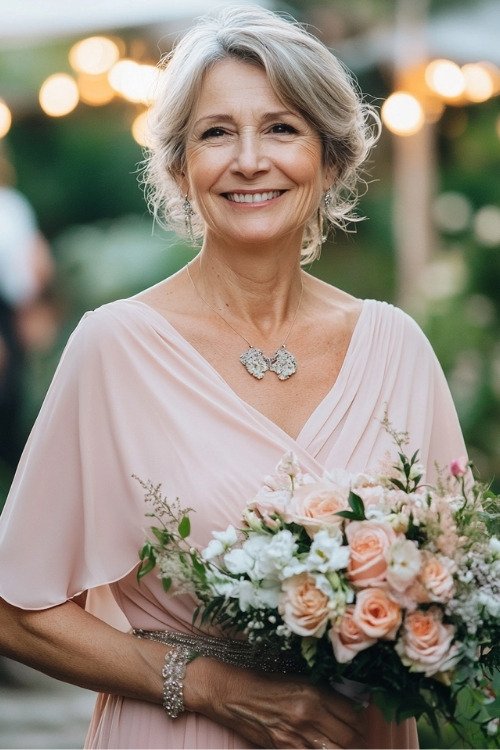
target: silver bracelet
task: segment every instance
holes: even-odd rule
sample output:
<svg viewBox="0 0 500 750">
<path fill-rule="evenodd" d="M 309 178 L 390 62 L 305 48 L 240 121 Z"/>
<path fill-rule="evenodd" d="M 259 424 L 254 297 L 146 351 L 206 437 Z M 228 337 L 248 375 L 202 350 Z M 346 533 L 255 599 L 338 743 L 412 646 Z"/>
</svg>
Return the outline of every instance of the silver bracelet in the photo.
<svg viewBox="0 0 500 750">
<path fill-rule="evenodd" d="M 184 711 L 183 686 L 187 663 L 193 658 L 191 652 L 186 648 L 172 648 L 165 654 L 165 663 L 162 669 L 162 677 L 164 678 L 163 689 L 163 707 L 167 714 L 172 718 L 176 718 Z"/>
</svg>

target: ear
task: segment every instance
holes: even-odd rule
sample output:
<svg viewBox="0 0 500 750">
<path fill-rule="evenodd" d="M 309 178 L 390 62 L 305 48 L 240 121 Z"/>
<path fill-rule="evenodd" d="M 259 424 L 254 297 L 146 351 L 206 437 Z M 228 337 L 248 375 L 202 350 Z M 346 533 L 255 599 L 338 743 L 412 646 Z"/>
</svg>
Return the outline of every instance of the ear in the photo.
<svg viewBox="0 0 500 750">
<path fill-rule="evenodd" d="M 333 185 L 337 178 L 338 174 L 338 170 L 336 166 L 337 165 L 333 165 L 328 167 L 324 169 L 323 190 L 324 192 Z"/>
<path fill-rule="evenodd" d="M 190 187 L 188 178 L 184 172 L 179 172 L 176 177 L 176 181 L 183 196 L 189 195 L 189 189 Z"/>
</svg>

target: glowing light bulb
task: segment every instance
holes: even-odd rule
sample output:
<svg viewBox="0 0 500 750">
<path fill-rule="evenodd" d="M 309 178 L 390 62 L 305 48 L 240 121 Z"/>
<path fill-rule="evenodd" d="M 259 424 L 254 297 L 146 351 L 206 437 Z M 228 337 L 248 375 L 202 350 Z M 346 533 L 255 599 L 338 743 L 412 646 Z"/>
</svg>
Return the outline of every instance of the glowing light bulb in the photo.
<svg viewBox="0 0 500 750">
<path fill-rule="evenodd" d="M 152 101 L 155 82 L 156 82 L 158 74 L 158 69 L 152 65 L 141 65 L 131 60 L 119 60 L 109 72 L 109 81 L 112 88 L 124 98 L 132 102 L 148 104 Z"/>
<path fill-rule="evenodd" d="M 12 117 L 11 112 L 9 108 L 3 99 L 0 99 L 0 138 L 4 137 L 9 131 L 11 126 L 12 121 Z"/>
<path fill-rule="evenodd" d="M 132 124 L 132 134 L 134 139 L 139 145 L 143 147 L 147 147 L 147 134 L 146 123 L 148 114 L 147 110 L 138 115 L 135 119 Z"/>
<path fill-rule="evenodd" d="M 400 91 L 390 95 L 383 105 L 381 111 L 382 119 L 384 123 L 390 131 L 398 135 L 407 136 L 415 134 L 422 128 L 425 119 L 423 109 L 420 103 L 415 97 L 408 93 Z"/>
<path fill-rule="evenodd" d="M 94 36 L 82 40 L 74 45 L 71 49 L 69 55 L 70 63 L 74 69 L 79 72 L 94 75 L 98 75 L 106 72 L 115 64 L 119 57 L 119 50 L 117 44 L 109 38 L 98 36 Z"/>
<path fill-rule="evenodd" d="M 47 78 L 40 89 L 39 98 L 40 104 L 43 111 L 50 116 L 55 117 L 64 116 L 74 110 L 78 103 L 79 99 L 79 94 L 77 85 L 74 79 L 70 76 L 66 74 L 53 74 Z"/>
<path fill-rule="evenodd" d="M 443 59 L 437 59 L 428 64 L 425 71 L 425 80 L 430 89 L 441 96 L 448 99 L 454 99 L 459 97 L 464 93 L 466 84 L 464 74 L 458 65 L 451 61 Z"/>
<path fill-rule="evenodd" d="M 465 82 L 465 94 L 470 101 L 475 102 L 482 102 L 487 100 L 493 96 L 494 92 L 494 81 L 492 76 L 486 67 L 480 64 L 466 64 L 461 68 Z"/>
</svg>

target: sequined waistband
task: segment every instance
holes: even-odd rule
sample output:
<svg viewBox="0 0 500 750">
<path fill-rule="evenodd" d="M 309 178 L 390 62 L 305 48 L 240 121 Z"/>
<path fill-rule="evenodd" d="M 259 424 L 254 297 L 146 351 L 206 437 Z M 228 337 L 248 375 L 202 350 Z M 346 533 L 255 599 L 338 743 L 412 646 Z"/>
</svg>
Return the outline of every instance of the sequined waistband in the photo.
<svg viewBox="0 0 500 750">
<path fill-rule="evenodd" d="M 240 668 L 255 669 L 270 672 L 295 673 L 303 671 L 304 664 L 301 658 L 292 652 L 287 650 L 273 651 L 272 649 L 251 644 L 246 641 L 241 641 L 202 635 L 187 634 L 173 631 L 133 629 L 132 633 L 135 637 L 162 643 L 168 646 L 187 648 L 198 655 L 214 658 L 218 660 Z"/>
</svg>

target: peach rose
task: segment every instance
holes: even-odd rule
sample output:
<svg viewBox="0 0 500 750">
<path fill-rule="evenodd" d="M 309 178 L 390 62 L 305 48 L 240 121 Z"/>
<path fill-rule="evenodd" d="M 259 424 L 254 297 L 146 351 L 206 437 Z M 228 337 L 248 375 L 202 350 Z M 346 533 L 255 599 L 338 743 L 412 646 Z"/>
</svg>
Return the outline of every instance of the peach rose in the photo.
<svg viewBox="0 0 500 750">
<path fill-rule="evenodd" d="M 376 639 L 368 637 L 365 632 L 360 629 L 353 619 L 354 605 L 348 605 L 343 615 L 340 619 L 330 630 L 328 635 L 331 641 L 335 658 L 340 663 L 348 663 L 355 657 L 357 653 L 371 646 L 376 643 Z"/>
<path fill-rule="evenodd" d="M 354 622 L 369 638 L 392 640 L 396 637 L 397 632 L 401 623 L 402 615 L 400 607 L 384 590 L 376 588 L 367 588 L 357 594 L 353 615 Z"/>
<path fill-rule="evenodd" d="M 426 601 L 446 602 L 450 600 L 454 592 L 455 585 L 451 570 L 454 564 L 453 561 L 432 554 L 427 551 L 422 552 L 423 562 L 420 572 L 418 576 L 418 580 L 427 595 Z"/>
<path fill-rule="evenodd" d="M 278 605 L 278 609 L 284 620 L 293 633 L 303 636 L 320 637 L 324 634 L 330 612 L 329 607 L 329 599 L 316 585 L 315 578 L 308 573 L 302 573 L 291 577 L 282 582 L 282 590 Z"/>
<path fill-rule="evenodd" d="M 390 525 L 383 521 L 354 521 L 346 526 L 346 536 L 351 552 L 348 570 L 349 579 L 356 587 L 372 587 L 381 585 L 386 579 L 387 567 L 386 552 L 398 537 Z"/>
<path fill-rule="evenodd" d="M 317 482 L 302 485 L 295 492 L 288 509 L 286 520 L 298 523 L 303 526 L 311 537 L 322 527 L 329 525 L 339 526 L 342 519 L 335 514 L 348 508 L 349 487 L 336 484 L 327 480 L 321 480 Z"/>
<path fill-rule="evenodd" d="M 423 672 L 428 676 L 444 671 L 453 667 L 459 658 L 458 645 L 452 643 L 455 633 L 453 625 L 443 623 L 441 611 L 435 606 L 426 611 L 417 610 L 407 615 L 402 630 L 402 634 L 395 647 L 403 663 L 414 671 Z"/>
</svg>

